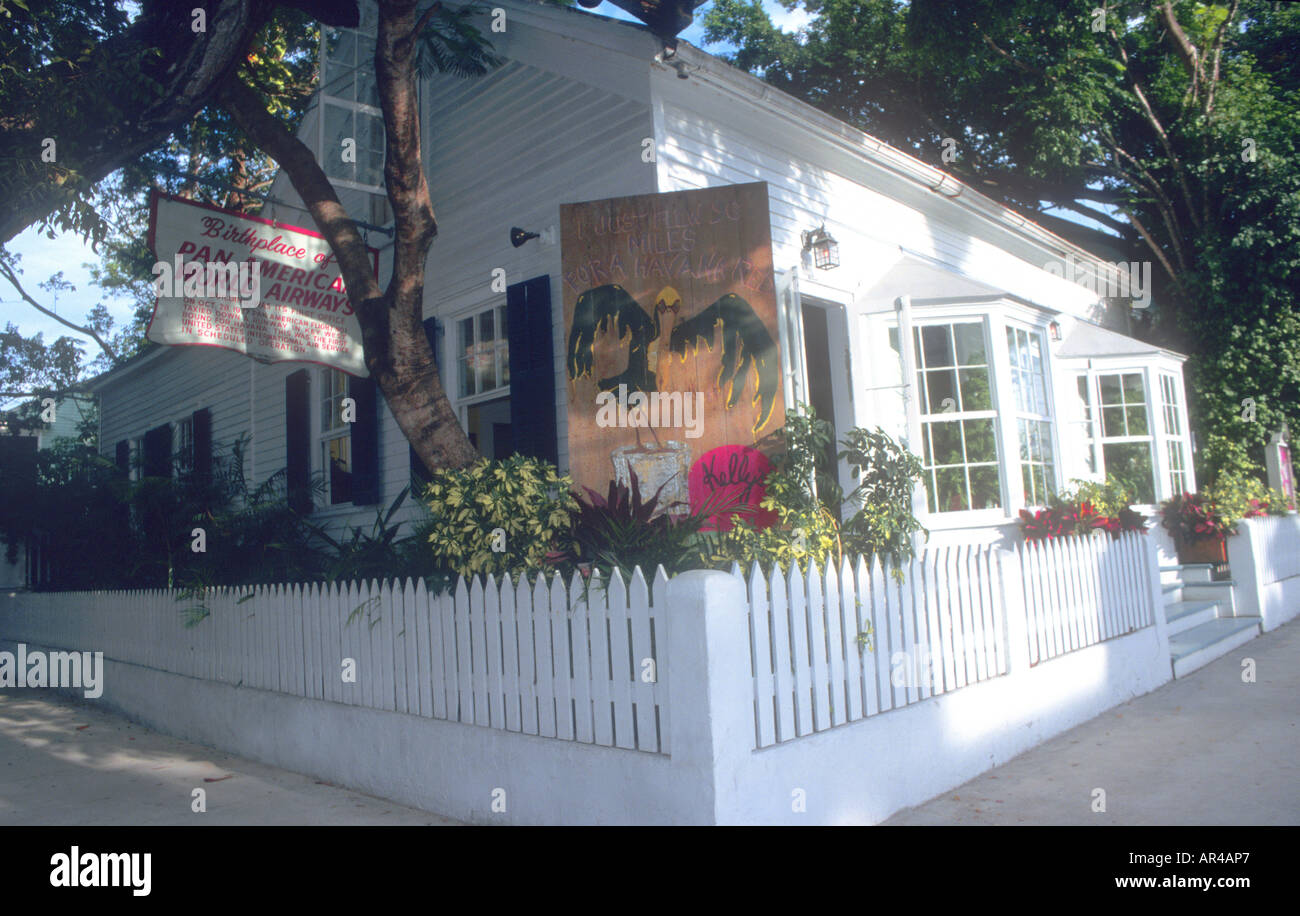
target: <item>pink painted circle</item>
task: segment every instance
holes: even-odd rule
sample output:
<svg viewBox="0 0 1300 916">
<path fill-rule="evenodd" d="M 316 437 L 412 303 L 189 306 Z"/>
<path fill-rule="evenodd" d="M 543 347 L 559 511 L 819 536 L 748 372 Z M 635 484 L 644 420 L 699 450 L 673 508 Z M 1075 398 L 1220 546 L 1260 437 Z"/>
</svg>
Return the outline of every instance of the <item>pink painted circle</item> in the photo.
<svg viewBox="0 0 1300 916">
<path fill-rule="evenodd" d="M 724 518 L 715 513 L 703 529 L 729 531 L 733 526 L 730 516 L 734 514 L 750 519 L 759 528 L 771 527 L 778 519 L 776 512 L 759 508 L 765 494 L 764 480 L 772 468 L 771 462 L 763 453 L 752 447 L 738 444 L 720 446 L 705 453 L 692 465 L 688 480 L 690 505 L 693 513 L 711 507 L 736 506 Z"/>
</svg>

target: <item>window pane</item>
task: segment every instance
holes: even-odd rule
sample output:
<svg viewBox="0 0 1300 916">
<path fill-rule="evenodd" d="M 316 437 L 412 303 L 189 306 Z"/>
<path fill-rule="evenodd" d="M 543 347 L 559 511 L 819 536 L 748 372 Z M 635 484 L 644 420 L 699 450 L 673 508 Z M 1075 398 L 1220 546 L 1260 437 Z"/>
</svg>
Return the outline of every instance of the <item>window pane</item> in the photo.
<svg viewBox="0 0 1300 916">
<path fill-rule="evenodd" d="M 479 314 L 479 331 L 478 338 L 479 342 L 484 343 L 495 340 L 496 336 L 495 332 L 494 315 L 494 311 L 489 309 Z"/>
<path fill-rule="evenodd" d="M 1114 375 L 1103 375 L 1099 377 L 1101 400 L 1102 405 L 1118 404 L 1122 403 L 1121 390 L 1118 376 Z"/>
<path fill-rule="evenodd" d="M 354 177 L 353 164 L 342 161 L 343 141 L 353 136 L 353 123 L 350 110 L 325 102 L 324 107 L 323 148 L 320 152 L 324 169 L 328 177 L 350 180 Z"/>
<path fill-rule="evenodd" d="M 961 464 L 963 460 L 962 451 L 960 422 L 935 422 L 927 425 L 931 432 L 931 440 L 935 465 L 944 465 Z"/>
<path fill-rule="evenodd" d="M 961 391 L 960 410 L 967 411 L 990 410 L 992 405 L 988 379 L 988 369 L 963 369 L 959 371 Z"/>
<path fill-rule="evenodd" d="M 933 326 L 921 328 L 924 365 L 929 368 L 953 366 L 952 345 L 949 326 Z"/>
<path fill-rule="evenodd" d="M 1103 429 L 1102 433 L 1104 437 L 1121 437 L 1127 435 L 1124 419 L 1124 409 L 1120 407 L 1103 407 L 1102 412 L 1102 423 Z"/>
<path fill-rule="evenodd" d="M 1129 435 L 1145 435 L 1149 432 L 1147 424 L 1146 412 L 1142 406 L 1126 408 L 1128 432 Z"/>
<path fill-rule="evenodd" d="M 987 359 L 985 351 L 983 329 L 982 324 L 964 324 L 955 326 L 957 360 L 959 365 L 987 365 Z"/>
<path fill-rule="evenodd" d="M 967 462 L 997 462 L 997 455 L 994 431 L 995 426 L 993 418 L 963 421 L 965 432 L 966 458 Z"/>
<path fill-rule="evenodd" d="M 944 399 L 952 399 L 950 410 L 958 409 L 956 398 L 957 394 L 955 372 L 951 370 L 926 372 L 927 379 L 928 403 L 927 412 L 931 414 L 943 413 L 945 410 Z"/>
<path fill-rule="evenodd" d="M 1006 331 L 1009 361 L 1013 367 L 1021 367 L 1021 362 L 1016 329 L 1008 327 Z"/>
<path fill-rule="evenodd" d="M 1145 394 L 1142 375 L 1134 373 L 1123 375 L 1123 383 L 1124 401 L 1129 404 L 1141 403 L 1145 403 Z"/>
<path fill-rule="evenodd" d="M 980 509 L 1001 508 L 1002 504 L 998 467 L 994 466 L 982 466 L 970 468 L 971 502 L 972 509 Z"/>
<path fill-rule="evenodd" d="M 1108 443 L 1103 445 L 1103 456 L 1106 474 L 1115 477 L 1128 486 L 1137 494 L 1136 502 L 1147 504 L 1154 503 L 1154 485 L 1149 445 L 1143 441 L 1134 443 Z"/>
<path fill-rule="evenodd" d="M 938 511 L 962 511 L 969 508 L 969 504 L 966 491 L 965 472 L 963 468 L 941 468 L 936 470 L 936 475 Z"/>
</svg>

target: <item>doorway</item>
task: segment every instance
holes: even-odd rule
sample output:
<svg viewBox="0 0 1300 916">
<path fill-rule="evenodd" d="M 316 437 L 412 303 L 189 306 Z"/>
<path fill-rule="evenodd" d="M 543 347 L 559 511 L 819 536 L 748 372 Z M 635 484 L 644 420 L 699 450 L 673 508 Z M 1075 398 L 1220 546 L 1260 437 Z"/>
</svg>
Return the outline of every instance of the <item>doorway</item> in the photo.
<svg viewBox="0 0 1300 916">
<path fill-rule="evenodd" d="M 834 366 L 841 364 L 835 355 L 840 353 L 842 344 L 832 342 L 845 340 L 843 310 L 830 303 L 804 297 L 801 304 L 803 328 L 803 354 L 808 402 L 818 418 L 830 424 L 831 438 L 816 461 L 816 482 L 819 499 L 833 511 L 838 511 L 841 494 L 839 464 L 837 457 L 839 437 L 848 414 L 836 407 L 843 402 L 836 393 L 848 390 L 847 362 L 843 378 L 836 380 Z"/>
</svg>

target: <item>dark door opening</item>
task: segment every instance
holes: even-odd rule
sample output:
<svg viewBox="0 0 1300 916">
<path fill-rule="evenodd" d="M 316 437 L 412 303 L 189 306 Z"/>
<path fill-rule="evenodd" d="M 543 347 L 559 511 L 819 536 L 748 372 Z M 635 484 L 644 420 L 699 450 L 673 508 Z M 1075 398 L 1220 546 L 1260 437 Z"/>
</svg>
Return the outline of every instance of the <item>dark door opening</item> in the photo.
<svg viewBox="0 0 1300 916">
<path fill-rule="evenodd" d="M 839 498 L 837 450 L 838 434 L 835 424 L 834 388 L 831 373 L 831 350 L 827 309 L 805 302 L 802 306 L 804 333 L 804 356 L 808 386 L 809 403 L 818 418 L 830 424 L 830 439 L 816 463 L 816 482 L 819 498 L 833 512 L 837 510 Z"/>
</svg>

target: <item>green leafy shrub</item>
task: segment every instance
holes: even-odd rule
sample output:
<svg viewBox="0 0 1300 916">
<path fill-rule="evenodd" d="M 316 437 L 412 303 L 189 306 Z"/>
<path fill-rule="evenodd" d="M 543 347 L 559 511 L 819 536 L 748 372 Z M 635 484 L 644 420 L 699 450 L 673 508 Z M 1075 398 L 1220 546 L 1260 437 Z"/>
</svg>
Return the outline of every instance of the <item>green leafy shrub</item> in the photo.
<svg viewBox="0 0 1300 916">
<path fill-rule="evenodd" d="M 1123 509 L 1130 509 L 1136 498 L 1136 492 L 1131 485 L 1113 476 L 1107 476 L 1104 483 L 1077 479 L 1071 480 L 1069 486 L 1059 494 L 1059 501 L 1078 504 L 1089 503 L 1101 516 L 1116 517 Z"/>
<path fill-rule="evenodd" d="M 842 526 L 841 533 L 844 549 L 847 553 L 881 557 L 898 568 L 914 557 L 913 533 L 925 530 L 912 512 L 912 497 L 916 483 L 922 478 L 921 460 L 878 427 L 873 432 L 859 427 L 851 429 L 840 443 L 845 447 L 838 457 L 848 460 L 857 485 L 845 501 L 858 509 Z"/>
<path fill-rule="evenodd" d="M 572 480 L 546 461 L 517 454 L 502 460 L 483 459 L 465 468 L 435 470 L 422 495 L 433 518 L 427 538 L 437 563 L 467 577 L 480 574 L 516 574 L 543 569 L 548 552 L 571 550 L 571 515 L 579 507 L 571 492 Z"/>
<path fill-rule="evenodd" d="M 1235 470 L 1222 472 L 1212 485 L 1202 489 L 1229 525 L 1235 528 L 1236 522 L 1241 519 L 1266 515 L 1281 515 L 1287 512 L 1285 496 L 1278 491 L 1270 488 L 1255 474 Z"/>
</svg>

